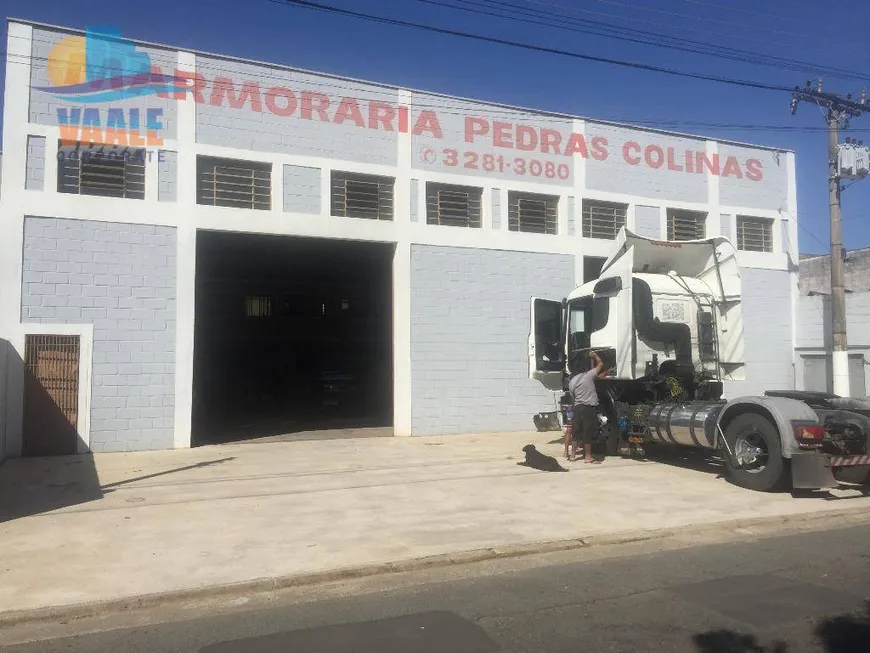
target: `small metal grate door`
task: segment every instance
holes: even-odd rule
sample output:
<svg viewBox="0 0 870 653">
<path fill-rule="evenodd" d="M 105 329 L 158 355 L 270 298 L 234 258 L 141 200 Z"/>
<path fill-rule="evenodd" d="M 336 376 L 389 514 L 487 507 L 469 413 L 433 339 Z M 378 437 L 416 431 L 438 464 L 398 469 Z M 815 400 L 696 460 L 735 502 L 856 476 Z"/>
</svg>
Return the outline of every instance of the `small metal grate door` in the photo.
<svg viewBox="0 0 870 653">
<path fill-rule="evenodd" d="M 77 430 L 78 420 L 80 341 L 79 336 L 57 335 L 27 335 L 25 342 L 25 382 L 23 440 L 23 455 L 30 456 L 69 455 L 76 453 L 78 438 Z"/>
</svg>

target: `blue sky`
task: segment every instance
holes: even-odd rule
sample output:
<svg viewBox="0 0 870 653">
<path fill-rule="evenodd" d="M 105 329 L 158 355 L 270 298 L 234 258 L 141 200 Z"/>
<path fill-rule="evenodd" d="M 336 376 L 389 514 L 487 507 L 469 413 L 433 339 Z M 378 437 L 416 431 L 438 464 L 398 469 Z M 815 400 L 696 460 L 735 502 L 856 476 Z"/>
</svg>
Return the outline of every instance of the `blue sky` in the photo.
<svg viewBox="0 0 870 653">
<path fill-rule="evenodd" d="M 91 24 L 112 24 L 131 38 L 273 62 L 427 90 L 620 121 L 653 121 L 672 130 L 790 149 L 796 151 L 801 252 L 826 251 L 829 241 L 825 124 L 818 108 L 802 103 L 796 116 L 789 115 L 790 95 L 669 76 L 358 20 L 281 4 L 281 0 L 154 0 L 131 4 L 115 0 L 1 0 L 6 16 L 81 28 Z M 870 79 L 870 5 L 864 0 L 840 0 L 831 16 L 829 1 L 817 0 L 571 0 L 438 0 L 442 7 L 420 0 L 321 0 L 327 4 L 567 50 L 697 72 L 791 86 L 815 77 L 812 72 L 789 70 L 683 52 L 481 14 L 511 4 L 559 15 L 559 25 L 583 26 L 579 21 L 597 21 L 664 35 L 854 71 Z M 843 242 L 848 249 L 870 246 L 870 179 L 843 192 Z M 825 76 L 825 90 L 859 93 L 864 80 Z M 856 137 L 870 141 L 870 114 L 851 123 Z M 722 125 L 748 125 L 811 128 L 782 130 L 732 129 Z M 447 8 L 444 3 L 476 9 L 478 13 Z"/>
</svg>

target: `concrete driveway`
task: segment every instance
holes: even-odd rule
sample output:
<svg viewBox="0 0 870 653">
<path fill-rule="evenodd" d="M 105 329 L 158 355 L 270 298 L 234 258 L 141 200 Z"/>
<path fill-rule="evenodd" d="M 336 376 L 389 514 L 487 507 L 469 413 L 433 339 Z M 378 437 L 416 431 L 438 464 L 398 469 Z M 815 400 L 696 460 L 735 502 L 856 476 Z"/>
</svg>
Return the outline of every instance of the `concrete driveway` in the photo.
<svg viewBox="0 0 870 653">
<path fill-rule="evenodd" d="M 212 446 L 189 450 L 8 461 L 0 467 L 0 614 L 158 594 L 481 549 L 526 545 L 629 532 L 759 518 L 870 508 L 870 496 L 858 489 L 845 489 L 804 498 L 747 491 L 729 485 L 704 458 L 657 463 L 613 458 L 598 466 L 561 460 L 560 433 L 531 433 L 493 435 L 288 442 Z M 570 469 L 570 473 L 546 473 L 516 465 L 527 442 L 558 458 Z"/>
</svg>

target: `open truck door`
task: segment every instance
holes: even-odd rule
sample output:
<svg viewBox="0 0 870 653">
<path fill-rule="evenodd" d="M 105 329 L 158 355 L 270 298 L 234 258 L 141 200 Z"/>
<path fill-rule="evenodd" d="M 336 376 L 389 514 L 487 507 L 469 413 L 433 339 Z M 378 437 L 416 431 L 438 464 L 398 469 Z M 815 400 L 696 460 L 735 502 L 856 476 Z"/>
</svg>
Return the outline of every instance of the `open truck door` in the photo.
<svg viewBox="0 0 870 653">
<path fill-rule="evenodd" d="M 563 387 L 563 372 L 565 368 L 565 320 L 566 312 L 563 302 L 544 298 L 532 297 L 530 308 L 530 333 L 528 342 L 530 378 L 538 380 L 550 391 L 561 391 Z"/>
</svg>

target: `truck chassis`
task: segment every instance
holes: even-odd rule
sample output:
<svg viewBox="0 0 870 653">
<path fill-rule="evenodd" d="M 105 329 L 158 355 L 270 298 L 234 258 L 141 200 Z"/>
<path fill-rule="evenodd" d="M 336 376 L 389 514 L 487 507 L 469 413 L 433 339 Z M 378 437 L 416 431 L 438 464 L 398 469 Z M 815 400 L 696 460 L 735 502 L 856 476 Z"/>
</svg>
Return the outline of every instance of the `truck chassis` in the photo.
<svg viewBox="0 0 870 653">
<path fill-rule="evenodd" d="M 638 401 L 637 382 L 611 381 L 603 379 L 599 388 L 601 424 L 599 440 L 606 444 L 608 454 L 626 457 L 645 457 L 649 444 L 714 450 L 724 458 L 728 479 L 740 487 L 760 491 L 772 491 L 786 489 L 821 489 L 838 487 L 837 477 L 849 470 L 849 481 L 866 482 L 870 477 L 870 402 L 846 399 L 829 394 L 791 391 L 767 391 L 764 396 L 737 397 L 733 400 L 688 398 L 674 379 L 665 380 L 664 386 L 670 389 L 670 397 L 657 396 L 656 400 Z M 561 408 L 566 409 L 567 396 L 563 396 Z"/>
</svg>

